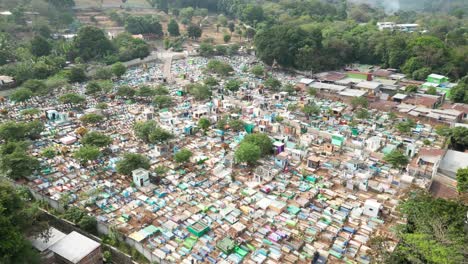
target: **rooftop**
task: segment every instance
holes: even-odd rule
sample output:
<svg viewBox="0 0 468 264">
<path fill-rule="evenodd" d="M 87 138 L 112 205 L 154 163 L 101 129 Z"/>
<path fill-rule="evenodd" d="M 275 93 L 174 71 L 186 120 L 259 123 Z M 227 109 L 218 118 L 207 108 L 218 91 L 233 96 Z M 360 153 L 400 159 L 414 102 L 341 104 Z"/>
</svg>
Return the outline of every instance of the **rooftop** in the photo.
<svg viewBox="0 0 468 264">
<path fill-rule="evenodd" d="M 87 256 L 96 249 L 100 247 L 100 244 L 95 241 L 84 236 L 74 231 L 67 235 L 60 240 L 53 244 L 49 249 L 72 263 L 77 263 Z"/>
</svg>

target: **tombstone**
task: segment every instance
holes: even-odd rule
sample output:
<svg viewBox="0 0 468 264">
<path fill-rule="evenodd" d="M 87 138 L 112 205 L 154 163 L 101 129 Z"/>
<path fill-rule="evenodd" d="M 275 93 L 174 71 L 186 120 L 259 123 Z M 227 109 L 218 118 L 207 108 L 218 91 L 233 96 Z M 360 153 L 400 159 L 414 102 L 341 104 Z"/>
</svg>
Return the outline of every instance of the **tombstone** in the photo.
<svg viewBox="0 0 468 264">
<path fill-rule="evenodd" d="M 142 168 L 140 168 L 133 171 L 132 170 L 132 175 L 134 184 L 138 187 L 144 187 L 149 185 L 150 184 L 149 177 L 149 171 Z"/>
<path fill-rule="evenodd" d="M 371 199 L 367 199 L 364 205 L 364 207 L 363 214 L 368 216 L 371 217 L 378 217 L 380 211 L 382 207 L 381 203 L 377 202 L 378 201 Z"/>
</svg>

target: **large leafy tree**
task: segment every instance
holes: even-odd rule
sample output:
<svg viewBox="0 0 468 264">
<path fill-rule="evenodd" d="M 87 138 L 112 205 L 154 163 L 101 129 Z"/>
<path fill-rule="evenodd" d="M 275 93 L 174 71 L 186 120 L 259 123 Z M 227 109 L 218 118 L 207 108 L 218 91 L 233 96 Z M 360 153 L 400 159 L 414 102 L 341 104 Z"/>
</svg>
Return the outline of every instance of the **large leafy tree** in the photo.
<svg viewBox="0 0 468 264">
<path fill-rule="evenodd" d="M 187 31 L 188 36 L 192 39 L 196 39 L 195 40 L 201 37 L 202 35 L 202 29 L 201 27 L 197 25 L 192 24 L 188 26 Z"/>
<path fill-rule="evenodd" d="M 162 143 L 166 142 L 174 137 L 171 133 L 158 126 L 156 122 L 152 120 L 144 122 L 139 122 L 134 125 L 134 131 L 136 136 L 144 141 L 148 143 Z"/>
<path fill-rule="evenodd" d="M 127 17 L 125 26 L 126 30 L 132 34 L 154 34 L 158 36 L 162 36 L 163 32 L 162 27 L 157 17 L 148 15 L 146 16 L 139 16 L 129 15 L 131 16 Z"/>
<path fill-rule="evenodd" d="M 264 156 L 269 154 L 272 152 L 273 146 L 271 139 L 269 138 L 267 134 L 261 133 L 258 133 L 254 134 L 250 134 L 245 137 L 242 141 L 242 143 L 245 142 L 253 144 L 260 148 L 261 152 L 261 155 Z"/>
<path fill-rule="evenodd" d="M 118 162 L 116 166 L 118 172 L 125 175 L 131 175 L 132 171 L 141 168 L 145 169 L 149 169 L 150 167 L 150 162 L 148 158 L 142 155 L 138 154 L 130 153 L 128 153 L 124 155 L 123 159 Z"/>
<path fill-rule="evenodd" d="M 38 57 L 45 56 L 49 55 L 51 51 L 51 46 L 49 42 L 44 37 L 40 36 L 35 36 L 31 41 L 30 46 L 31 44 L 31 52 L 33 55 Z"/>
<path fill-rule="evenodd" d="M 419 190 L 413 190 L 399 207 L 400 212 L 406 217 L 407 223 L 399 229 L 398 235 L 401 240 L 393 254 L 398 255 L 401 263 L 462 263 L 466 256 L 466 245 L 468 242 L 468 235 L 464 230 L 466 215 L 468 207 L 458 202 L 435 198 L 425 191 Z"/>
<path fill-rule="evenodd" d="M 174 160 L 178 163 L 185 163 L 189 161 L 193 154 L 190 150 L 186 149 L 180 149 L 174 156 Z"/>
<path fill-rule="evenodd" d="M 89 161 L 93 161 L 98 159 L 101 154 L 101 153 L 98 147 L 94 146 L 84 146 L 74 152 L 73 156 L 82 163 L 85 163 Z"/>
<path fill-rule="evenodd" d="M 35 158 L 29 155 L 26 151 L 26 144 L 22 142 L 9 142 L 1 147 L 0 152 L 0 169 L 4 175 L 12 179 L 19 179 L 31 176 L 33 172 L 39 169 L 39 161 Z"/>
<path fill-rule="evenodd" d="M 401 168 L 405 166 L 409 163 L 408 157 L 401 152 L 397 150 L 395 150 L 389 153 L 384 156 L 384 161 L 388 162 L 390 164 L 395 168 Z"/>
<path fill-rule="evenodd" d="M 207 130 L 210 126 L 211 125 L 210 121 L 206 118 L 200 118 L 198 122 L 198 127 L 200 127 L 204 132 L 205 134 Z"/>
<path fill-rule="evenodd" d="M 0 238 L 0 263 L 32 263 L 30 264 L 40 263 L 40 258 L 33 248 L 27 237 L 34 236 L 42 236 L 47 237 L 46 229 L 47 223 L 39 220 L 41 212 L 38 208 L 36 204 L 32 202 L 31 198 L 19 190 L 15 189 L 12 185 L 4 181 L 0 181 Z"/>
<path fill-rule="evenodd" d="M 252 143 L 246 142 L 242 142 L 239 146 L 235 152 L 235 157 L 238 162 L 246 162 L 250 165 L 254 165 L 258 160 L 261 156 L 261 149 L 256 145 Z"/>
<path fill-rule="evenodd" d="M 461 168 L 459 169 L 458 169 L 456 174 L 457 186 L 457 191 L 460 193 L 464 193 L 468 192 L 468 168 Z"/>
<path fill-rule="evenodd" d="M 106 36 L 104 32 L 100 29 L 95 27 L 89 26 L 83 26 L 78 32 L 75 38 L 73 43 L 74 49 L 73 48 L 74 57 L 79 57 L 86 61 L 102 58 L 107 55 L 114 51 L 114 47 L 111 42 Z"/>
<path fill-rule="evenodd" d="M 81 143 L 85 145 L 87 145 L 99 147 L 105 147 L 109 146 L 112 142 L 112 139 L 108 136 L 98 132 L 93 131 L 86 134 L 85 135 L 81 140 Z"/>
<path fill-rule="evenodd" d="M 34 95 L 32 91 L 30 89 L 24 88 L 20 88 L 16 90 L 9 96 L 10 100 L 17 102 L 24 102 L 28 100 Z"/>
<path fill-rule="evenodd" d="M 35 120 L 30 122 L 24 123 L 26 122 L 17 122 L 11 121 L 0 124 L 0 139 L 7 141 L 17 141 L 27 139 L 37 139 L 43 131 L 45 127 L 43 123 L 39 120 Z"/>
</svg>

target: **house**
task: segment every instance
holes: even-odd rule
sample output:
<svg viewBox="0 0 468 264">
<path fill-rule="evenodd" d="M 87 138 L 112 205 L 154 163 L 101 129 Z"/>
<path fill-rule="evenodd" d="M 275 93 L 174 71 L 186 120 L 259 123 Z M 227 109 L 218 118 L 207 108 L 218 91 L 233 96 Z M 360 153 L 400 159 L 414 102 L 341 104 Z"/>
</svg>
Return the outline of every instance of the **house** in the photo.
<svg viewBox="0 0 468 264">
<path fill-rule="evenodd" d="M 426 82 L 428 83 L 437 84 L 437 86 L 441 85 L 445 83 L 448 83 L 449 81 L 448 77 L 442 75 L 436 74 L 431 74 L 427 77 Z"/>
<path fill-rule="evenodd" d="M 379 92 L 383 85 L 381 84 L 383 83 L 368 81 L 363 81 L 365 82 L 361 82 L 355 85 L 356 88 L 367 92 L 372 95 L 376 95 Z"/>
<path fill-rule="evenodd" d="M 133 183 L 138 187 L 145 187 L 149 185 L 150 184 L 149 177 L 149 171 L 142 168 L 140 168 L 133 171 L 132 172 Z"/>
<path fill-rule="evenodd" d="M 274 174 L 270 167 L 263 166 L 259 166 L 255 169 L 254 176 L 255 181 L 260 182 L 267 182 L 272 180 L 274 176 Z"/>
<path fill-rule="evenodd" d="M 315 89 L 319 92 L 325 91 L 326 92 L 334 93 L 338 93 L 343 91 L 348 88 L 345 86 L 338 85 L 326 83 L 318 82 L 314 82 L 309 85 L 309 86 L 314 89 Z"/>
<path fill-rule="evenodd" d="M 468 167 L 468 153 L 452 150 L 447 150 L 447 151 L 440 161 L 440 164 L 438 168 L 438 175 L 444 176 L 453 179 L 455 179 L 457 170 L 461 168 L 465 168 Z"/>
<path fill-rule="evenodd" d="M 284 169 L 285 169 L 288 164 L 288 154 L 285 152 L 283 152 L 275 156 L 275 166 L 283 170 Z"/>
<path fill-rule="evenodd" d="M 395 94 L 392 98 L 392 101 L 400 103 L 404 101 L 407 97 L 408 99 L 408 95 L 399 93 Z"/>
<path fill-rule="evenodd" d="M 52 227 L 49 231 L 50 237 L 47 239 L 42 237 L 30 238 L 33 246 L 35 248 L 39 251 L 44 263 L 85 264 L 98 264 L 103 263 L 100 243 L 93 240 L 74 231 L 67 235 L 64 233 Z"/>
<path fill-rule="evenodd" d="M 321 163 L 321 159 L 317 156 L 313 155 L 314 156 L 310 156 L 307 161 L 307 168 L 312 169 L 317 169 L 319 168 Z"/>
<path fill-rule="evenodd" d="M 355 89 L 346 89 L 341 92 L 337 93 L 340 95 L 344 97 L 348 97 L 352 98 L 357 97 L 363 97 L 367 95 L 369 93 L 366 91 Z"/>
<path fill-rule="evenodd" d="M 302 90 L 307 90 L 305 89 L 309 87 L 308 86 L 314 81 L 312 79 L 306 78 L 302 78 L 296 85 L 296 87 Z"/>
<path fill-rule="evenodd" d="M 441 97 L 439 96 L 417 94 L 411 97 L 407 97 L 401 102 L 412 105 L 422 107 L 433 109 L 439 104 L 443 102 L 441 102 Z"/>
<path fill-rule="evenodd" d="M 330 83 L 334 83 L 345 78 L 346 76 L 346 74 L 341 72 L 322 72 L 324 73 L 320 73 L 316 74 L 316 76 L 321 82 Z"/>
<path fill-rule="evenodd" d="M 430 179 L 434 177 L 437 172 L 438 167 L 443 155 L 445 154 L 445 150 L 441 149 L 422 148 L 414 159 L 410 163 L 407 168 L 410 175 L 425 177 Z"/>
</svg>

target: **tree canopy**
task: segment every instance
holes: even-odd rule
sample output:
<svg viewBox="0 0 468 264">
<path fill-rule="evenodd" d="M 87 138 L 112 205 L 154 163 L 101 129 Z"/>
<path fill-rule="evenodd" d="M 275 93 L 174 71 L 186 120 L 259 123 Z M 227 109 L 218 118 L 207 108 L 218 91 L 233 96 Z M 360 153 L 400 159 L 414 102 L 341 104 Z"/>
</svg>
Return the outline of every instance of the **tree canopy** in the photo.
<svg viewBox="0 0 468 264">
<path fill-rule="evenodd" d="M 132 171 L 141 168 L 145 169 L 149 169 L 150 167 L 150 162 L 148 158 L 142 155 L 138 154 L 130 153 L 128 153 L 124 155 L 122 160 L 118 161 L 116 167 L 118 172 L 125 175 L 131 175 Z"/>
<path fill-rule="evenodd" d="M 186 149 L 180 149 L 174 156 L 174 160 L 178 163 L 185 163 L 189 161 L 193 154 L 190 150 Z"/>
</svg>

